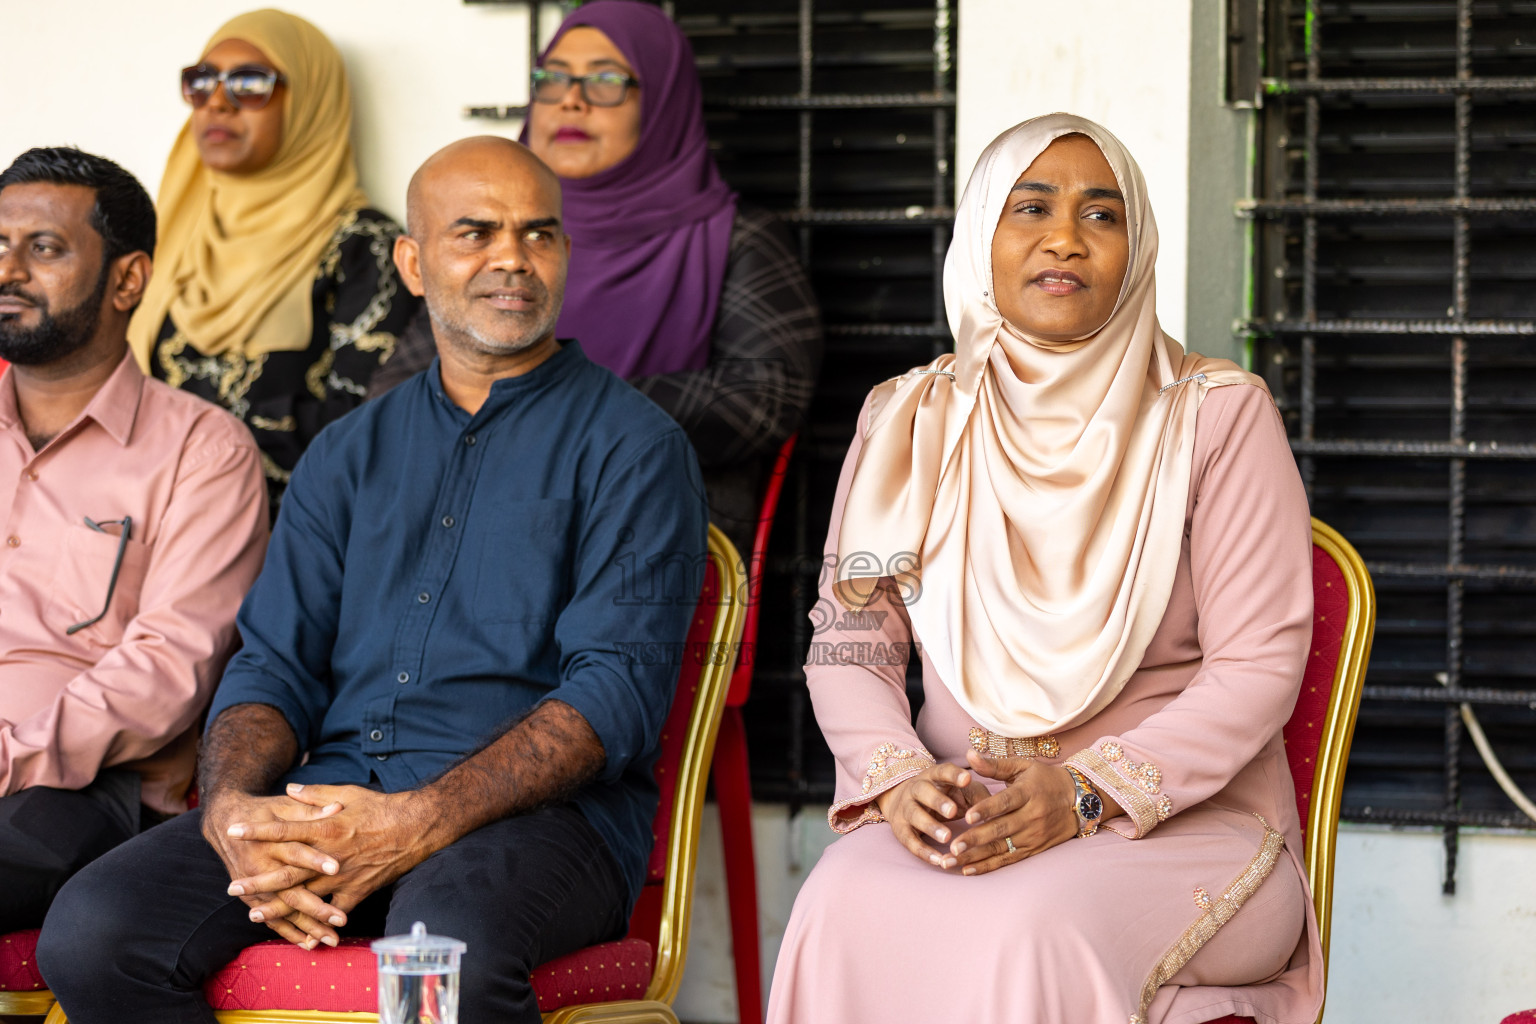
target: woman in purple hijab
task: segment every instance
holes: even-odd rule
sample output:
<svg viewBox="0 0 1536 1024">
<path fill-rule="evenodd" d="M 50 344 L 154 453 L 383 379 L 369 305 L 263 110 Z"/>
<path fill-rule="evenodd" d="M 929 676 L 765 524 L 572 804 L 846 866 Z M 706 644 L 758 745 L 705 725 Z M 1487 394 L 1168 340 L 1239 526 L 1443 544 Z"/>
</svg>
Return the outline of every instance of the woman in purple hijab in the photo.
<svg viewBox="0 0 1536 1024">
<path fill-rule="evenodd" d="M 532 73 L 530 113 L 521 139 L 562 178 L 564 227 L 574 242 L 557 336 L 578 341 L 589 358 L 621 375 L 678 420 L 696 448 L 708 492 L 712 517 L 747 558 L 755 532 L 762 485 L 779 445 L 802 424 L 820 366 L 823 342 L 818 308 L 788 233 L 772 215 L 739 203 L 710 157 L 694 56 L 686 37 L 658 7 L 633 0 L 595 0 L 566 17 Z M 369 387 L 374 396 L 430 365 L 436 349 L 424 310 Z"/>
<path fill-rule="evenodd" d="M 755 526 L 762 475 L 780 444 L 800 426 L 820 366 L 821 332 L 817 306 L 786 230 L 768 214 L 740 205 L 710 157 L 693 52 L 685 36 L 659 8 L 631 0 L 596 0 L 567 16 L 533 71 L 531 112 L 521 138 L 562 178 L 564 227 L 574 241 L 558 336 L 578 339 L 588 357 L 628 379 L 679 421 L 695 444 L 709 489 L 712 516 L 747 556 Z"/>
</svg>

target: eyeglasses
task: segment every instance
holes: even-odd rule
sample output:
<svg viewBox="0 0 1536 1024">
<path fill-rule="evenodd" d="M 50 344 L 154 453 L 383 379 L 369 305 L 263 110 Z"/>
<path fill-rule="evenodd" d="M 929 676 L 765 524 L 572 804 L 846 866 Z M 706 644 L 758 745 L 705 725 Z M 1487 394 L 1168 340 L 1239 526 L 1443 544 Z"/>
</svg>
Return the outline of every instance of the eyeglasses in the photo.
<svg viewBox="0 0 1536 1024">
<path fill-rule="evenodd" d="M 181 88 L 184 99 L 194 108 L 202 108 L 222 84 L 229 101 L 246 110 L 258 110 L 264 108 L 270 101 L 278 84 L 286 80 L 280 71 L 260 65 L 243 65 L 222 71 L 207 64 L 198 64 L 183 69 L 181 73 Z"/>
<path fill-rule="evenodd" d="M 590 105 L 600 107 L 612 107 L 620 105 L 626 100 L 628 88 L 641 85 L 638 80 L 619 71 L 605 70 L 578 77 L 565 72 L 539 68 L 532 72 L 531 96 L 536 103 L 553 104 L 561 102 L 568 93 L 572 84 L 578 84 L 583 98 Z"/>
<path fill-rule="evenodd" d="M 84 517 L 85 524 L 95 532 L 107 533 L 104 527 L 114 525 L 120 526 L 119 541 L 112 571 L 109 579 L 106 598 L 100 612 L 92 618 L 73 624 L 66 629 L 66 635 L 72 635 L 95 624 L 106 615 L 115 589 L 127 544 L 131 536 L 132 516 L 125 516 L 119 520 L 97 522 L 88 517 Z"/>
</svg>

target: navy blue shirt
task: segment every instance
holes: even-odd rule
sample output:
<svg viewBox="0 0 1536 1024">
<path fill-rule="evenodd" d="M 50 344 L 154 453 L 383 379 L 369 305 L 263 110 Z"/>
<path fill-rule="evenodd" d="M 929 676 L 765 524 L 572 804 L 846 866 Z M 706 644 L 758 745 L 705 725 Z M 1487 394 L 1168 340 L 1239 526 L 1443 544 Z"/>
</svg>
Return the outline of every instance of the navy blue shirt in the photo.
<svg viewBox="0 0 1536 1024">
<path fill-rule="evenodd" d="M 696 458 L 682 430 L 657 406 L 570 343 L 527 375 L 498 381 L 474 417 L 452 403 L 442 390 L 438 364 L 327 427 L 310 446 L 292 476 L 260 576 L 238 614 L 244 646 L 229 665 L 211 706 L 210 722 L 223 710 L 242 703 L 270 704 L 287 718 L 309 760 L 285 776 L 285 782 L 374 785 L 391 792 L 416 788 L 504 732 L 510 721 L 546 699 L 558 699 L 582 714 L 601 740 L 607 758 L 600 776 L 581 789 L 573 801 L 607 842 L 636 897 L 648 860 L 657 793 L 651 770 L 675 687 L 677 666 L 644 664 L 624 654 L 635 643 L 684 641 L 701 584 L 708 518 Z"/>
</svg>

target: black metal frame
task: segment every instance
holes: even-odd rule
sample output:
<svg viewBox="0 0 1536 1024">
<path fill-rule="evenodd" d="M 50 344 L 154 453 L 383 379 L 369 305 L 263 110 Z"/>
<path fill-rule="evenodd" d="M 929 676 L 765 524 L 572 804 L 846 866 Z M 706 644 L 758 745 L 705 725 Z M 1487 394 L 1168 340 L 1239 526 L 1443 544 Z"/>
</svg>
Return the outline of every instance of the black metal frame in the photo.
<svg viewBox="0 0 1536 1024">
<path fill-rule="evenodd" d="M 1417 460 L 1416 465 L 1442 462 L 1446 476 L 1447 539 L 1441 559 L 1426 549 L 1419 559 L 1373 557 L 1369 544 L 1360 544 L 1379 588 L 1443 584 L 1445 611 L 1443 686 L 1366 685 L 1367 709 L 1427 703 L 1442 705 L 1442 790 L 1439 808 L 1383 808 L 1361 803 L 1359 793 L 1346 793 L 1343 816 L 1350 820 L 1439 826 L 1446 851 L 1443 891 L 1454 893 L 1459 828 L 1470 824 L 1536 829 L 1523 815 L 1464 807 L 1461 703 L 1536 710 L 1536 688 L 1466 685 L 1463 680 L 1467 661 L 1466 606 L 1469 584 L 1529 591 L 1536 585 L 1536 565 L 1525 563 L 1470 564 L 1467 556 L 1468 462 L 1490 460 L 1536 466 L 1536 443 L 1472 438 L 1468 433 L 1468 348 L 1495 340 L 1536 337 L 1536 319 L 1481 319 L 1471 316 L 1473 216 L 1536 212 L 1536 197 L 1473 195 L 1473 96 L 1525 103 L 1536 120 L 1536 77 L 1478 77 L 1473 74 L 1474 0 L 1455 0 L 1455 76 L 1324 76 L 1324 32 L 1369 4 L 1303 0 L 1258 0 L 1268 31 L 1267 61 L 1281 75 L 1264 78 L 1258 200 L 1240 205 L 1239 213 L 1256 221 L 1255 268 L 1258 306 L 1246 327 L 1256 340 L 1257 365 L 1269 376 L 1293 429 L 1293 446 L 1318 515 L 1328 518 L 1328 501 L 1315 494 L 1320 460 Z M 1449 219 L 1451 228 L 1451 302 L 1444 319 L 1320 317 L 1319 275 L 1339 271 L 1319 263 L 1319 222 L 1357 224 L 1384 217 Z M 1449 431 L 1445 439 L 1326 436 L 1319 428 L 1319 365 L 1333 347 L 1374 336 L 1406 338 L 1425 335 L 1448 338 Z M 1381 198 L 1319 195 L 1322 123 L 1327 112 L 1366 96 L 1406 104 L 1447 95 L 1454 97 L 1454 139 L 1450 195 Z M 1378 635 L 1377 663 L 1395 638 Z M 1509 5 L 1491 5 L 1488 18 L 1498 18 Z M 1530 610 L 1536 619 L 1536 593 L 1531 593 Z M 1299 288 L 1294 256 L 1300 250 Z M 1291 311 L 1299 290 L 1299 315 Z"/>
</svg>

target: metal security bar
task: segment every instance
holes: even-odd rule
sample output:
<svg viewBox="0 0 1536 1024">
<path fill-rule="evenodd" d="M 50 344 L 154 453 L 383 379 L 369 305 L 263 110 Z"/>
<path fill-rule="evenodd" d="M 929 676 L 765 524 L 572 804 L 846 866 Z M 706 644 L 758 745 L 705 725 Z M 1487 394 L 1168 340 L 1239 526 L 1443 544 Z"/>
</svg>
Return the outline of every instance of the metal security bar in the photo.
<svg viewBox="0 0 1536 1024">
<path fill-rule="evenodd" d="M 796 449 L 769 556 L 753 693 L 747 711 L 755 797 L 798 805 L 831 801 L 833 764 L 809 708 L 802 666 L 814 639 L 810 617 L 836 480 L 863 397 L 875 383 L 931 359 L 950 345 L 942 298 L 942 266 L 953 216 L 954 11 L 951 0 L 736 0 L 675 0 L 668 6 L 693 43 L 703 81 L 711 138 L 723 174 L 747 202 L 769 208 L 794 230 L 825 317 L 826 355 L 818 393 Z"/>
<path fill-rule="evenodd" d="M 1315 514 L 1339 528 L 1364 554 L 1381 596 L 1377 637 L 1345 794 L 1346 819 L 1440 826 L 1446 845 L 1444 892 L 1453 894 L 1460 826 L 1536 827 L 1497 790 L 1474 751 L 1464 748 L 1459 703 L 1474 704 L 1517 785 L 1536 787 L 1536 405 L 1536 3 L 1462 0 L 1260 0 L 1266 41 L 1256 199 L 1238 211 L 1255 222 L 1252 350 L 1286 416 Z"/>
</svg>

